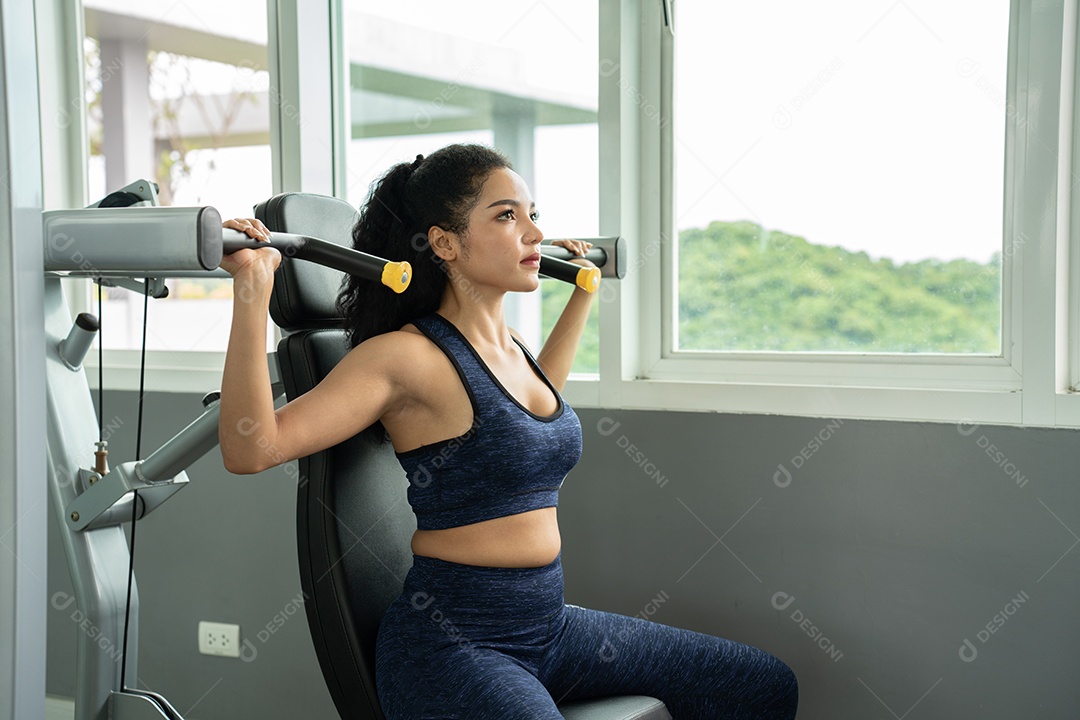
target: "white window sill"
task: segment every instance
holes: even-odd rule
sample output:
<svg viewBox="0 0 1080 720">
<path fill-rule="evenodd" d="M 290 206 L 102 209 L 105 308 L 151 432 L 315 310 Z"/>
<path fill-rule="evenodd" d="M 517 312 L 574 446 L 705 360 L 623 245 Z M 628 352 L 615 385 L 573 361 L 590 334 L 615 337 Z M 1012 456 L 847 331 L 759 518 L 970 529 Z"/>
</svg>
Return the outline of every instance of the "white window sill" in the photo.
<svg viewBox="0 0 1080 720">
<path fill-rule="evenodd" d="M 930 422 L 1024 425 L 1024 393 L 1014 386 L 954 388 L 857 386 L 833 384 L 772 384 L 681 379 L 626 379 L 614 382 L 602 381 L 595 375 L 576 375 L 569 379 L 562 393 L 575 408 L 589 408 L 786 415 L 791 416 Z M 148 353 L 145 389 L 149 392 L 201 394 L 220 389 L 225 353 L 171 352 Z M 139 353 L 131 351 L 106 351 L 104 379 L 105 390 L 137 391 L 139 387 Z M 1080 393 L 1054 392 L 1054 420 L 1033 424 L 1046 427 L 1080 427 Z M 91 388 L 97 390 L 96 356 L 88 357 L 83 367 Z"/>
<path fill-rule="evenodd" d="M 190 394 L 194 393 L 203 394 L 220 389 L 225 356 L 224 352 L 207 352 L 147 351 L 147 358 L 144 390 L 148 392 L 158 392 Z M 136 351 L 104 350 L 103 386 L 105 390 L 139 391 L 140 383 L 140 353 Z M 96 351 L 92 350 L 84 362 L 83 369 L 92 390 L 98 390 L 98 371 Z"/>
<path fill-rule="evenodd" d="M 616 409 L 788 415 L 793 416 L 935 422 L 972 422 L 990 424 L 1022 425 L 1022 394 L 1016 390 L 950 390 L 946 389 L 754 384 L 707 381 L 637 379 L 621 381 L 617 390 L 622 401 L 615 407 L 594 401 L 599 394 L 599 383 L 570 380 L 564 393 L 570 403 L 578 407 L 605 407 Z"/>
</svg>

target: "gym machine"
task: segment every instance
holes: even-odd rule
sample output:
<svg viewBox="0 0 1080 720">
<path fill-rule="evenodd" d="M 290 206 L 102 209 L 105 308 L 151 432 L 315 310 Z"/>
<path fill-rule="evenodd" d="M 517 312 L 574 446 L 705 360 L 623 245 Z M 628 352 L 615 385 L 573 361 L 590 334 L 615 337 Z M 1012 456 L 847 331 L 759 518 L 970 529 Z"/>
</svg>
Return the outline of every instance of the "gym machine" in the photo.
<svg viewBox="0 0 1080 720">
<path fill-rule="evenodd" d="M 408 264 L 377 258 L 323 239 L 272 232 L 269 244 L 223 227 L 220 215 L 214 207 L 159 207 L 154 183 L 140 179 L 87 208 L 43 212 L 46 354 L 47 473 L 78 609 L 95 633 L 81 632 L 77 635 L 75 720 L 184 720 L 162 695 L 137 689 L 138 595 L 134 580 L 128 584 L 130 554 L 122 524 L 143 518 L 190 482 L 184 469 L 210 451 L 218 442 L 219 392 L 203 397 L 204 413 L 143 460 L 125 462 L 110 468 L 82 362 L 100 327 L 95 316 L 83 312 L 73 322 L 60 285 L 65 278 L 87 278 L 157 298 L 167 296 L 166 278 L 231 278 L 218 267 L 223 255 L 244 247 L 277 247 L 284 257 L 318 263 L 380 283 L 397 292 L 406 292 L 412 273 Z M 590 238 L 593 245 L 586 257 L 599 267 L 589 269 L 566 261 L 575 255 L 562 247 L 543 246 L 540 273 L 595 291 L 601 276 L 622 277 L 626 271 L 625 250 L 620 238 Z M 267 357 L 275 398 L 282 392 L 274 353 Z"/>
</svg>

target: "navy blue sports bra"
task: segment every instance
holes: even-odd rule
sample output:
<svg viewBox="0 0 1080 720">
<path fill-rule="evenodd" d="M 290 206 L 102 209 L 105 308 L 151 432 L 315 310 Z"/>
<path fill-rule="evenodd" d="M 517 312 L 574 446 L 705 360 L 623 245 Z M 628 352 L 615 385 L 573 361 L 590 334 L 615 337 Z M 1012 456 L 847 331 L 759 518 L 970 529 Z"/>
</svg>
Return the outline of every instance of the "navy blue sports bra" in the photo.
<svg viewBox="0 0 1080 720">
<path fill-rule="evenodd" d="M 509 394 L 462 333 L 436 312 L 412 322 L 451 359 L 471 400 L 474 424 L 465 434 L 396 454 L 409 480 L 407 497 L 415 513 L 419 530 L 450 528 L 545 507 L 557 506 L 558 492 L 566 475 L 580 459 L 582 445 L 581 426 L 575 413 L 548 380 L 528 350 L 518 342 L 534 370 L 554 394 L 559 405 L 553 415 L 545 417 L 532 413 Z"/>
</svg>

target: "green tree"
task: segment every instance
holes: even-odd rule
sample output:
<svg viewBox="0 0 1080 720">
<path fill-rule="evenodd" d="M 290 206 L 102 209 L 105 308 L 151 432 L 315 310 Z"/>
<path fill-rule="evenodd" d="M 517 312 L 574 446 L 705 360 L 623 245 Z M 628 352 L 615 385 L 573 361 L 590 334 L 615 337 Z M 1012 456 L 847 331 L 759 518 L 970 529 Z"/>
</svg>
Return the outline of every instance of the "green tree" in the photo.
<svg viewBox="0 0 1080 720">
<path fill-rule="evenodd" d="M 745 222 L 713 222 L 706 228 L 684 230 L 679 237 L 679 345 L 680 349 L 768 351 L 999 353 L 1000 349 L 1000 254 L 986 265 L 967 260 L 940 261 L 932 260 L 897 265 L 888 259 L 872 260 L 866 253 L 813 244 L 807 240 Z"/>
</svg>

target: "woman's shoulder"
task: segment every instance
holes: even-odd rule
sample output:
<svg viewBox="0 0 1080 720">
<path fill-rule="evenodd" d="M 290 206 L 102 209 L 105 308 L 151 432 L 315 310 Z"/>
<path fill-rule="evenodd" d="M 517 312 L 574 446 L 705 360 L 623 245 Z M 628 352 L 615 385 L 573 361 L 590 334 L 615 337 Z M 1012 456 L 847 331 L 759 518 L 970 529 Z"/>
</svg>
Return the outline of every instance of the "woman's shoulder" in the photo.
<svg viewBox="0 0 1080 720">
<path fill-rule="evenodd" d="M 411 322 L 397 330 L 390 331 L 371 337 L 354 347 L 346 358 L 353 369 L 365 368 L 382 376 L 396 387 L 396 394 L 401 404 L 395 409 L 399 413 L 414 407 L 431 405 L 448 379 L 447 375 L 446 360 L 441 351 Z"/>
<path fill-rule="evenodd" d="M 373 355 L 384 356 L 404 361 L 411 360 L 413 355 L 421 351 L 430 344 L 425 335 L 412 323 L 408 323 L 397 330 L 388 331 L 371 337 L 358 344 L 350 351 L 349 355 L 369 356 Z"/>
<path fill-rule="evenodd" d="M 428 374 L 433 363 L 438 361 L 439 352 L 430 340 L 411 322 L 396 330 L 389 331 L 369 338 L 354 347 L 345 358 L 351 363 L 371 364 L 384 369 L 401 384 L 412 384 L 418 378 L 422 378 Z"/>
</svg>

